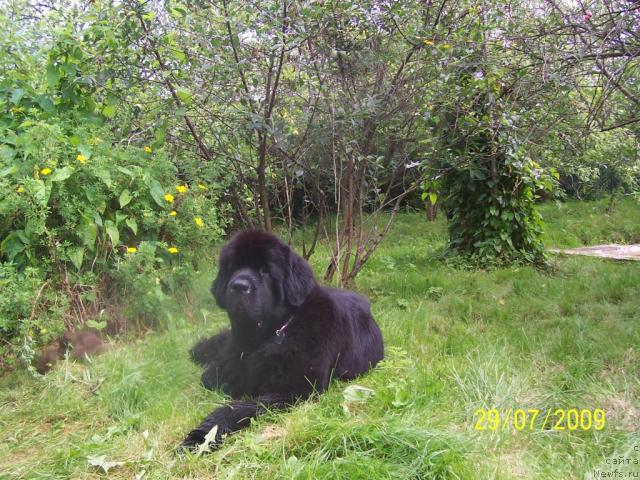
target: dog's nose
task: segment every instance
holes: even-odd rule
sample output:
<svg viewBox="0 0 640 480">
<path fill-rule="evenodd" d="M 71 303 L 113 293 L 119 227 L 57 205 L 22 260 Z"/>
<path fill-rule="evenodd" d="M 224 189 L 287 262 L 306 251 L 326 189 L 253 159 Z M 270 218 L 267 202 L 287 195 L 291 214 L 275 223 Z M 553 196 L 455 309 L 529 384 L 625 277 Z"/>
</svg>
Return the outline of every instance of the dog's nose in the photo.
<svg viewBox="0 0 640 480">
<path fill-rule="evenodd" d="M 251 284 L 247 279 L 243 278 L 236 278 L 230 283 L 229 287 L 232 292 L 239 293 L 249 293 L 251 289 Z"/>
</svg>

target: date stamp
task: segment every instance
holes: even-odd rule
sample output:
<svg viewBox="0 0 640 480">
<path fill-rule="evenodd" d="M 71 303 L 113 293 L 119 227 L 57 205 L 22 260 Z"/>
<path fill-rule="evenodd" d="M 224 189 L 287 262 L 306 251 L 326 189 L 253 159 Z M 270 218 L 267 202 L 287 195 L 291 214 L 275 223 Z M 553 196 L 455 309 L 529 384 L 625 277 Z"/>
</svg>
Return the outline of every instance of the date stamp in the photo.
<svg viewBox="0 0 640 480">
<path fill-rule="evenodd" d="M 560 408 L 553 410 L 528 409 L 520 408 L 503 411 L 493 408 L 481 408 L 474 411 L 474 431 L 495 431 L 512 429 L 518 431 L 548 430 L 559 431 L 584 431 L 593 430 L 600 431 L 604 429 L 606 424 L 606 415 L 604 409 L 579 409 L 575 408 L 567 409 Z"/>
</svg>

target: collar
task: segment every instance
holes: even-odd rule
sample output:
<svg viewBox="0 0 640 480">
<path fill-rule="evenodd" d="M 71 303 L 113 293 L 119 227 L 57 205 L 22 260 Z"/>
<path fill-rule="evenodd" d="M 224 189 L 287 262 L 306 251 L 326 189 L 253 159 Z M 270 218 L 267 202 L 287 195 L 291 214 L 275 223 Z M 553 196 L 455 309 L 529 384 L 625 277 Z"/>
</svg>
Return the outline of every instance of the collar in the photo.
<svg viewBox="0 0 640 480">
<path fill-rule="evenodd" d="M 287 321 L 279 328 L 275 332 L 274 341 L 277 345 L 281 345 L 285 339 L 285 331 L 295 317 L 295 314 L 292 314 Z M 246 357 L 248 352 L 241 351 L 240 356 L 240 360 L 243 361 Z"/>
<path fill-rule="evenodd" d="M 290 316 L 290 317 L 287 321 L 283 326 L 276 330 L 274 342 L 279 345 L 280 345 L 284 342 L 285 336 L 285 331 L 294 318 L 295 314 L 294 314 Z"/>
</svg>

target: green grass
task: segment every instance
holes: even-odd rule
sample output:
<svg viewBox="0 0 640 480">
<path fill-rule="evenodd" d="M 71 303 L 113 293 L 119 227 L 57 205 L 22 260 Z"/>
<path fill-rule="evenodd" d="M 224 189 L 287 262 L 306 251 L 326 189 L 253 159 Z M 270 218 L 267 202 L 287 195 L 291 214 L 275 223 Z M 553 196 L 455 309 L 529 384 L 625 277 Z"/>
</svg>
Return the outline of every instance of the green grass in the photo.
<svg viewBox="0 0 640 480">
<path fill-rule="evenodd" d="M 205 457 L 178 459 L 172 452 L 185 433 L 225 398 L 219 393 L 205 391 L 199 384 L 199 369 L 189 363 L 186 350 L 199 336 L 215 332 L 227 322 L 224 313 L 216 309 L 207 291 L 213 272 L 199 274 L 191 294 L 195 304 L 177 300 L 168 330 L 112 343 L 108 352 L 87 362 L 64 362 L 44 378 L 32 378 L 23 370 L 0 378 L 0 478 L 132 478 L 144 472 L 144 479 L 199 478 L 282 479 L 571 478 L 580 478 L 595 469 L 612 470 L 605 459 L 629 453 L 640 441 L 640 264 L 581 257 L 555 258 L 551 274 L 523 266 L 485 271 L 455 268 L 439 256 L 446 238 L 443 220 L 428 224 L 422 214 L 401 214 L 379 251 L 358 277 L 357 288 L 372 299 L 374 313 L 383 330 L 387 351 L 386 360 L 374 371 L 352 383 L 371 389 L 375 393 L 362 401 L 346 400 L 344 383 L 336 383 L 314 402 L 304 402 L 289 412 L 263 416 L 251 428 L 228 439 L 223 448 Z M 550 246 L 564 247 L 640 238 L 640 217 L 637 204 L 624 201 L 607 217 L 605 202 L 546 205 L 541 210 L 548 224 L 544 242 Z M 532 431 L 515 431 L 512 427 L 491 432 L 474 430 L 476 409 L 493 408 L 505 413 L 519 408 L 546 411 L 574 407 L 581 409 L 604 408 L 608 421 L 603 431 L 545 431 L 538 423 Z M 328 249 L 324 245 L 311 262 L 319 273 L 325 264 Z M 117 462 L 107 473 L 89 463 Z M 640 472 L 640 465 L 620 468 Z"/>
<path fill-rule="evenodd" d="M 616 201 L 612 212 L 607 211 L 608 199 L 592 202 L 569 202 L 556 205 L 545 205 L 541 212 L 547 225 L 545 236 L 545 244 L 550 247 L 569 248 L 600 244 L 615 243 L 625 244 L 640 243 L 640 204 L 632 199 L 627 197 Z"/>
</svg>

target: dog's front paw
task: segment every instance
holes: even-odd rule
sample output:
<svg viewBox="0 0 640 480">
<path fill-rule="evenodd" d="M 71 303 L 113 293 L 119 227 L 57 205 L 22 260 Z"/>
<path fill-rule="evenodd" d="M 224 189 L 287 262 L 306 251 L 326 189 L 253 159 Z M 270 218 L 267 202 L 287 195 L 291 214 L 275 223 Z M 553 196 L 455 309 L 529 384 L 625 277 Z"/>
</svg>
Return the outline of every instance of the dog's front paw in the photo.
<svg viewBox="0 0 640 480">
<path fill-rule="evenodd" d="M 199 445 L 203 444 L 206 436 L 196 429 L 188 434 L 178 447 L 177 452 L 178 454 L 182 454 L 186 452 L 193 452 L 197 451 Z"/>
<path fill-rule="evenodd" d="M 209 365 L 204 371 L 201 376 L 201 383 L 206 389 L 211 390 L 215 390 L 221 387 L 220 383 L 219 368 L 214 365 Z"/>
<path fill-rule="evenodd" d="M 222 443 L 223 436 L 226 432 L 221 430 L 218 425 L 214 425 L 211 429 L 207 431 L 202 428 L 196 428 L 189 433 L 182 442 L 177 449 L 178 454 L 182 454 L 188 451 L 191 452 L 209 452 L 219 448 Z"/>
</svg>

